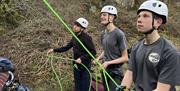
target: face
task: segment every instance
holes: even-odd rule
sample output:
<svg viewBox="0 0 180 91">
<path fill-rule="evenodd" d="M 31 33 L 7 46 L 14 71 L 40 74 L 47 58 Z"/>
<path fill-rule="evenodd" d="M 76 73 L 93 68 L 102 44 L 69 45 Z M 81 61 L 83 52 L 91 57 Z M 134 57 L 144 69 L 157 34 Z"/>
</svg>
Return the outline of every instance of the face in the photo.
<svg viewBox="0 0 180 91">
<path fill-rule="evenodd" d="M 81 31 L 81 27 L 77 24 L 75 23 L 73 26 L 73 31 L 76 32 L 76 33 Z"/>
<path fill-rule="evenodd" d="M 100 16 L 101 22 L 101 24 L 105 25 L 110 22 L 114 22 L 113 21 L 115 17 L 114 15 L 111 15 L 105 12 L 103 12 L 103 14 L 102 12 Z"/>
<path fill-rule="evenodd" d="M 104 25 L 108 23 L 109 15 L 108 13 L 101 13 L 100 17 L 101 21 L 100 19 L 102 25 L 103 23 Z"/>
<path fill-rule="evenodd" d="M 136 26 L 138 31 L 143 33 L 149 31 L 151 28 L 152 30 L 152 19 L 153 21 L 152 13 L 148 11 L 141 11 L 137 16 L 137 22 Z"/>
</svg>

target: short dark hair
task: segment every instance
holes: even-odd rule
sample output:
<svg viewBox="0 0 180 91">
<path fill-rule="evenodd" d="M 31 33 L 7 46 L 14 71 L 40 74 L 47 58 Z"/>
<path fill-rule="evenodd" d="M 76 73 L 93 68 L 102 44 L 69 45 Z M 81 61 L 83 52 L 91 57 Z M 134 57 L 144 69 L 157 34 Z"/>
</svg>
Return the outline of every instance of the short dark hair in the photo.
<svg viewBox="0 0 180 91">
<path fill-rule="evenodd" d="M 161 19 L 163 18 L 159 15 L 153 12 L 152 12 L 154 19 L 158 19 L 161 18 Z"/>
</svg>

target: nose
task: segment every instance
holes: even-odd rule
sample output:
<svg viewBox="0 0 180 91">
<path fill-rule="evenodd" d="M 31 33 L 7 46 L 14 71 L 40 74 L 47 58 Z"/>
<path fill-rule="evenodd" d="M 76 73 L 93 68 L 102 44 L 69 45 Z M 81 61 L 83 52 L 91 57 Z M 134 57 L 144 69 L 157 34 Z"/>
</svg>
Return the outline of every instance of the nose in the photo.
<svg viewBox="0 0 180 91">
<path fill-rule="evenodd" d="M 142 20 L 141 19 L 143 18 L 139 17 L 137 19 L 137 23 L 142 23 Z"/>
</svg>

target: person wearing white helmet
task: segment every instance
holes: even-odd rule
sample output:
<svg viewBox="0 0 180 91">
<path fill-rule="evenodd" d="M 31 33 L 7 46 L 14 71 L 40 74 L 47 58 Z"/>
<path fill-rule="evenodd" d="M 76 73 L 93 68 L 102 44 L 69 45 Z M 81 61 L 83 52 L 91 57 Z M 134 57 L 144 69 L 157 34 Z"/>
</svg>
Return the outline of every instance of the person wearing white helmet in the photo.
<svg viewBox="0 0 180 91">
<path fill-rule="evenodd" d="M 127 62 L 128 60 L 127 46 L 126 43 L 127 43 L 126 38 L 122 30 L 121 30 L 114 25 L 114 21 L 117 17 L 117 10 L 114 6 L 108 5 L 102 8 L 100 17 L 101 21 L 101 24 L 105 26 L 105 30 L 103 32 L 101 36 L 101 42 L 103 47 L 103 51 L 97 58 L 97 60 L 101 60 L 103 62 L 103 66 L 111 77 L 116 81 L 119 85 L 123 77 L 123 71 L 122 67 L 123 63 Z M 106 75 L 102 75 L 103 79 L 103 83 L 105 91 L 108 91 L 108 87 L 106 86 L 109 86 L 110 91 L 115 91 L 116 86 L 112 80 Z M 108 84 L 106 84 L 105 79 L 106 77 L 107 79 Z"/>
<path fill-rule="evenodd" d="M 101 20 L 101 22 L 103 25 L 107 26 L 109 23 L 113 23 L 113 21 L 117 18 L 117 9 L 113 6 L 112 5 L 107 5 L 105 6 L 101 9 L 101 17 L 105 15 L 107 15 L 108 18 L 107 18 L 107 23 L 103 23 L 103 20 Z M 113 16 L 113 19 L 110 20 L 110 18 Z M 102 19 L 102 18 L 101 18 Z"/>
<path fill-rule="evenodd" d="M 143 39 L 140 40 L 135 44 L 133 46 L 129 61 L 128 68 L 121 84 L 122 87 L 125 87 L 125 89 L 129 89 L 131 86 L 132 82 L 134 82 L 134 84 L 136 91 L 176 91 L 175 87 L 176 85 L 180 85 L 180 54 L 173 44 L 169 43 L 165 38 L 161 37 L 158 31 L 161 25 L 166 23 L 168 19 L 168 9 L 166 4 L 160 1 L 156 0 L 149 0 L 142 3 L 137 12 L 137 23 L 136 21 L 137 30 L 145 35 Z"/>
<path fill-rule="evenodd" d="M 88 91 L 90 84 L 90 74 L 89 74 L 87 69 L 83 67 L 84 66 L 80 64 L 82 63 L 83 64 L 90 70 L 91 66 L 91 62 L 92 58 L 86 51 L 78 42 L 73 36 L 69 43 L 65 46 L 59 48 L 51 49 L 48 50 L 48 53 L 55 52 L 61 53 L 67 51 L 72 48 L 73 48 L 73 54 L 75 61 L 73 61 L 73 65 L 77 65 L 77 66 L 73 68 L 74 73 L 75 87 L 75 91 Z M 79 18 L 74 22 L 73 29 L 74 33 L 76 34 L 79 39 L 85 46 L 94 56 L 96 55 L 96 51 L 91 37 L 87 33 L 83 32 L 88 26 L 88 21 L 84 18 Z"/>
<path fill-rule="evenodd" d="M 75 21 L 80 24 L 82 28 L 87 28 L 88 24 L 88 21 L 84 18 L 79 18 Z"/>
</svg>

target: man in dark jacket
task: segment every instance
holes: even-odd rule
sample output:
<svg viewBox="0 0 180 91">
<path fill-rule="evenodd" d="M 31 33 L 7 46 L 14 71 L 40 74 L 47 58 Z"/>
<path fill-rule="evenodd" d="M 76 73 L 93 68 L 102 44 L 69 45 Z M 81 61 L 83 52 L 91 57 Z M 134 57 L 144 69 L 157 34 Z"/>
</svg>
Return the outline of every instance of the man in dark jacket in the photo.
<svg viewBox="0 0 180 91">
<path fill-rule="evenodd" d="M 58 53 L 64 52 L 72 48 L 73 48 L 73 53 L 75 61 L 74 60 L 73 64 L 77 65 L 78 69 L 76 68 L 72 69 L 74 70 L 75 88 L 75 91 L 87 91 L 89 90 L 90 80 L 91 80 L 90 78 L 90 74 L 88 72 L 82 65 L 83 63 L 89 70 L 91 67 L 91 60 L 92 58 L 80 44 L 73 36 L 72 38 L 68 44 L 67 45 L 60 48 L 52 49 L 49 50 L 48 53 L 53 52 L 60 52 Z M 85 46 L 94 56 L 96 55 L 96 51 L 94 45 L 92 41 L 92 39 L 87 33 L 83 32 L 87 27 L 88 26 L 88 22 L 87 20 L 83 18 L 81 18 L 77 19 L 74 23 L 73 30 L 77 36 L 80 40 Z"/>
</svg>

